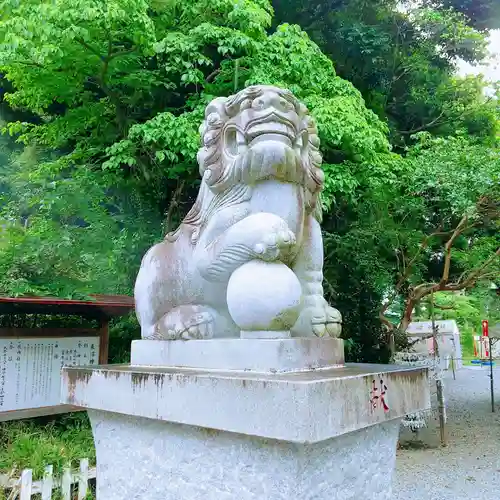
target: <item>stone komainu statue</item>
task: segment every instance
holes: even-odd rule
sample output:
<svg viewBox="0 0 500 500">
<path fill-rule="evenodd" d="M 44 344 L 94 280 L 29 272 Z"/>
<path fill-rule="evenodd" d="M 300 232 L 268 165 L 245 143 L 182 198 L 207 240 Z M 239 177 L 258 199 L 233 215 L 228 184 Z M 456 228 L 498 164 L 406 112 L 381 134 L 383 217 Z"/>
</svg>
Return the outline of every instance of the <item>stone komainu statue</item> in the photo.
<svg viewBox="0 0 500 500">
<path fill-rule="evenodd" d="M 298 101 L 290 91 L 270 86 L 252 86 L 228 98 L 216 98 L 207 107 L 204 121 L 200 128 L 202 143 L 198 159 L 202 182 L 196 202 L 178 229 L 148 251 L 143 259 L 135 287 L 136 310 L 140 324 L 143 338 L 172 340 L 238 336 L 239 329 L 229 314 L 226 295 L 230 276 L 237 268 L 255 259 L 286 264 L 298 278 L 302 290 L 299 317 L 291 329 L 292 336 L 339 336 L 341 328 L 341 314 L 325 302 L 322 289 L 323 245 L 320 227 L 321 208 L 319 198 L 324 179 L 316 127 L 305 106 Z"/>
</svg>

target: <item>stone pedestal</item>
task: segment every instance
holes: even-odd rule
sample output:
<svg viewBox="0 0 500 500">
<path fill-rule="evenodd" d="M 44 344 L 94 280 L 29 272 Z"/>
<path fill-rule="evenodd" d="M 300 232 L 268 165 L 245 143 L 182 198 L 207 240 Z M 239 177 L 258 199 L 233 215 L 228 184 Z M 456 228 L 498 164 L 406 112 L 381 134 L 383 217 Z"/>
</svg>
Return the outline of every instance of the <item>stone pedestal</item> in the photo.
<svg viewBox="0 0 500 500">
<path fill-rule="evenodd" d="M 62 398 L 65 403 L 87 408 L 92 422 L 97 452 L 97 492 L 99 500 L 234 500 L 329 500 L 338 499 L 389 500 L 400 419 L 406 414 L 430 406 L 426 370 L 382 365 L 343 365 L 341 341 L 332 339 L 245 340 L 236 339 L 220 341 L 161 342 L 139 341 L 132 346 L 132 365 L 64 368 Z M 170 366 L 159 366 L 166 361 Z"/>
</svg>

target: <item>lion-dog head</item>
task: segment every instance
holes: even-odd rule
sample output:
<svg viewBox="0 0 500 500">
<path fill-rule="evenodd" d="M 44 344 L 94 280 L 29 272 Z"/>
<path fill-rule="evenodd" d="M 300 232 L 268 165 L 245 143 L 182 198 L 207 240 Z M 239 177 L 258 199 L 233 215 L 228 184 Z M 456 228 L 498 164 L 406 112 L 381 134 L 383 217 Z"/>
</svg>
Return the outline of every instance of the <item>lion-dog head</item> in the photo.
<svg viewBox="0 0 500 500">
<path fill-rule="evenodd" d="M 314 213 L 317 218 L 321 217 L 319 194 L 323 186 L 324 175 L 320 167 L 322 160 L 316 126 L 307 109 L 290 91 L 272 86 L 251 86 L 228 98 L 217 97 L 206 108 L 204 121 L 200 127 L 202 145 L 197 156 L 202 182 L 197 201 L 182 223 L 193 228 L 192 240 L 196 241 L 203 227 L 213 210 L 209 210 L 213 198 L 222 195 L 239 186 L 249 187 L 260 181 L 271 179 L 297 184 L 304 188 L 305 209 L 309 213 Z M 177 238 L 179 230 L 168 236 L 169 241 Z M 243 189 L 236 188 L 243 194 Z"/>
</svg>

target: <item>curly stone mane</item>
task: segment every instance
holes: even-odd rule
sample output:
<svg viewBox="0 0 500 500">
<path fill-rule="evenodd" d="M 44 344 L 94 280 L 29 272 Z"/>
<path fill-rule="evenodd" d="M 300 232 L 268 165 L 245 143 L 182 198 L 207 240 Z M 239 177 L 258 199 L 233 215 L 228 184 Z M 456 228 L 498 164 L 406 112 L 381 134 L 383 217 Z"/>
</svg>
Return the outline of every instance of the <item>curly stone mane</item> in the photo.
<svg viewBox="0 0 500 500">
<path fill-rule="evenodd" d="M 203 228 L 214 212 L 223 207 L 239 203 L 250 199 L 252 181 L 273 177 L 266 171 L 257 172 L 254 160 L 251 173 L 247 154 L 228 155 L 224 146 L 224 136 L 228 123 L 235 122 L 233 129 L 244 134 L 247 124 L 238 122 L 243 112 L 251 107 L 253 102 L 270 89 L 281 97 L 296 114 L 299 124 L 297 135 L 301 143 L 294 146 L 299 148 L 287 170 L 285 182 L 294 182 L 304 187 L 306 211 L 321 221 L 321 205 L 319 195 L 323 186 L 324 175 L 321 169 L 322 158 L 319 149 L 319 140 L 316 126 L 306 107 L 298 101 L 290 91 L 276 87 L 266 86 L 251 86 L 228 98 L 218 97 L 207 106 L 204 121 L 199 128 L 202 144 L 197 156 L 200 174 L 202 178 L 200 190 L 195 203 L 177 230 L 167 235 L 168 240 L 173 241 L 177 239 L 183 227 L 190 227 L 192 243 L 196 243 Z"/>
</svg>

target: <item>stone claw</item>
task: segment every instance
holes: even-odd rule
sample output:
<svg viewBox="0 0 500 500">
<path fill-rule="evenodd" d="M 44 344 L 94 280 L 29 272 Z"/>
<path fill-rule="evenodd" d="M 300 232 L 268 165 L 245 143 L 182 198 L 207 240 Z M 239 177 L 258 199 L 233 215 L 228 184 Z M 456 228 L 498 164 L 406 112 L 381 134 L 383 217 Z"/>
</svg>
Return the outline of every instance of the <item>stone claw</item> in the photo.
<svg viewBox="0 0 500 500">
<path fill-rule="evenodd" d="M 202 306 L 192 305 L 187 306 L 181 306 L 174 309 L 165 315 L 156 325 L 154 334 L 152 338 L 163 340 L 183 340 L 208 339 L 214 337 L 214 316 L 211 310 Z"/>
<path fill-rule="evenodd" d="M 311 306 L 304 308 L 301 313 L 295 325 L 292 330 L 293 336 L 310 336 L 325 337 L 327 336 L 336 338 L 340 336 L 342 324 L 342 316 L 338 310 L 328 305 L 325 300 L 324 304 Z"/>
<path fill-rule="evenodd" d="M 276 239 L 277 239 L 277 246 L 286 247 L 295 245 L 295 237 L 294 233 L 290 230 L 286 230 L 288 231 L 283 231 L 279 232 Z"/>
<path fill-rule="evenodd" d="M 274 261 L 279 260 L 281 253 L 287 250 L 295 245 L 296 239 L 294 233 L 290 230 L 284 230 L 268 234 L 262 242 L 256 244 L 253 249 L 255 256 L 265 261 Z"/>
</svg>

